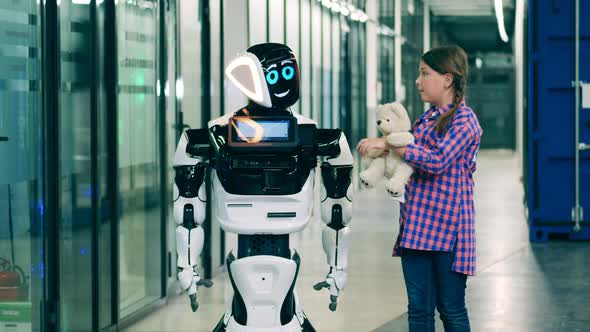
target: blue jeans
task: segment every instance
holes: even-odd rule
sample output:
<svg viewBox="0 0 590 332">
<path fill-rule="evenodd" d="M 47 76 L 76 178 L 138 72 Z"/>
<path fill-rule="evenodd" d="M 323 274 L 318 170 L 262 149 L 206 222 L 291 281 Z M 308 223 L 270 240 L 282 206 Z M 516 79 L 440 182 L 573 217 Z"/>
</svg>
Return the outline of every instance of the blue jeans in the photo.
<svg viewBox="0 0 590 332">
<path fill-rule="evenodd" d="M 434 311 L 436 306 L 438 310 L 446 332 L 470 332 L 470 326 L 467 311 L 465 304 L 466 275 L 451 271 L 454 256 L 454 252 L 424 251 L 403 249 L 401 257 L 403 271 L 408 297 L 408 319 L 410 332 L 428 332 L 435 331 Z"/>
</svg>

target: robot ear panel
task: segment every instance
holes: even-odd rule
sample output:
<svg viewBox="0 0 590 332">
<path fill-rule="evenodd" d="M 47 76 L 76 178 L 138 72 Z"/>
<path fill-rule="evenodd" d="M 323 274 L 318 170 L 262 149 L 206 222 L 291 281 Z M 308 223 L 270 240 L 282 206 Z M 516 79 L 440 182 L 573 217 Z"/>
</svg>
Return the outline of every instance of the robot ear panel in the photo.
<svg viewBox="0 0 590 332">
<path fill-rule="evenodd" d="M 272 103 L 261 64 L 257 57 L 249 52 L 232 60 L 226 68 L 225 73 L 235 86 L 251 100 L 260 105 L 267 107 L 272 107 Z"/>
</svg>

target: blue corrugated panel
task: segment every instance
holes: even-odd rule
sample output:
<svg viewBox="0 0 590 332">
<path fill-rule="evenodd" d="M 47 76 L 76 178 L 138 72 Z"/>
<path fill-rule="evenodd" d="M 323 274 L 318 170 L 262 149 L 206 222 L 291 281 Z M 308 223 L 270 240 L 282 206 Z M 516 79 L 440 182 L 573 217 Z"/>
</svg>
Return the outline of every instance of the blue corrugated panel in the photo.
<svg viewBox="0 0 590 332">
<path fill-rule="evenodd" d="M 531 241 L 546 241 L 549 234 L 556 233 L 564 234 L 572 239 L 590 239 L 590 151 L 582 151 L 580 157 L 581 165 L 580 204 L 586 209 L 581 233 L 573 233 L 572 209 L 575 204 L 575 108 L 575 91 L 572 83 L 575 78 L 575 1 L 540 0 L 528 2 L 528 91 L 527 180 L 526 184 L 530 237 Z M 581 23 L 580 36 L 580 80 L 590 83 L 590 0 L 580 0 L 580 19 Z M 590 143 L 590 109 L 582 109 L 580 116 L 580 138 L 582 142 Z"/>
</svg>

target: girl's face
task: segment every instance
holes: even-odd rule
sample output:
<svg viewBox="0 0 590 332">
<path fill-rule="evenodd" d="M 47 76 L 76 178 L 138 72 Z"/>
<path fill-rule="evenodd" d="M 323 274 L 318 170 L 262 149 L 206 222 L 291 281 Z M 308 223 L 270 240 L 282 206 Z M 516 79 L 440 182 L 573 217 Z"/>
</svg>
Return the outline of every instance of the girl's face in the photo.
<svg viewBox="0 0 590 332">
<path fill-rule="evenodd" d="M 421 60 L 419 67 L 419 75 L 415 82 L 422 100 L 427 103 L 432 103 L 438 106 L 440 105 L 445 96 L 448 92 L 452 82 L 452 74 L 441 74 L 434 70 Z"/>
</svg>

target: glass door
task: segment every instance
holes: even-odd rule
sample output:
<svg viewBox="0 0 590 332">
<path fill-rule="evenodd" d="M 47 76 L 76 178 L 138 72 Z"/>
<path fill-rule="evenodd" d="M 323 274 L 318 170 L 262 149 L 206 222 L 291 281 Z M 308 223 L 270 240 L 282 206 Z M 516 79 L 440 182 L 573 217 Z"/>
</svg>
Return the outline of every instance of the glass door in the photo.
<svg viewBox="0 0 590 332">
<path fill-rule="evenodd" d="M 58 7 L 59 27 L 59 133 L 60 207 L 58 255 L 59 264 L 60 314 L 60 331 L 86 331 L 92 328 L 93 311 L 93 268 L 92 264 L 93 248 L 93 196 L 97 193 L 92 176 L 92 155 L 91 136 L 97 134 L 92 132 L 91 108 L 92 104 L 92 59 L 91 55 L 92 43 L 90 17 L 91 9 L 89 5 L 75 0 L 62 0 Z"/>
<path fill-rule="evenodd" d="M 118 80 L 117 95 L 117 162 L 119 201 L 119 304 L 122 318 L 161 297 L 162 259 L 162 205 L 160 193 L 162 186 L 160 179 L 160 138 L 157 91 L 158 55 L 158 8 L 156 0 L 119 1 L 116 7 L 117 47 L 117 76 Z"/>
<path fill-rule="evenodd" d="M 41 305 L 44 300 L 44 289 L 45 271 L 44 267 L 43 226 L 44 217 L 43 182 L 41 91 L 41 68 L 40 56 L 41 50 L 40 11 L 36 0 L 0 1 L 0 104 L 2 108 L 0 112 L 0 331 L 40 331 L 42 327 L 41 314 Z"/>
</svg>

